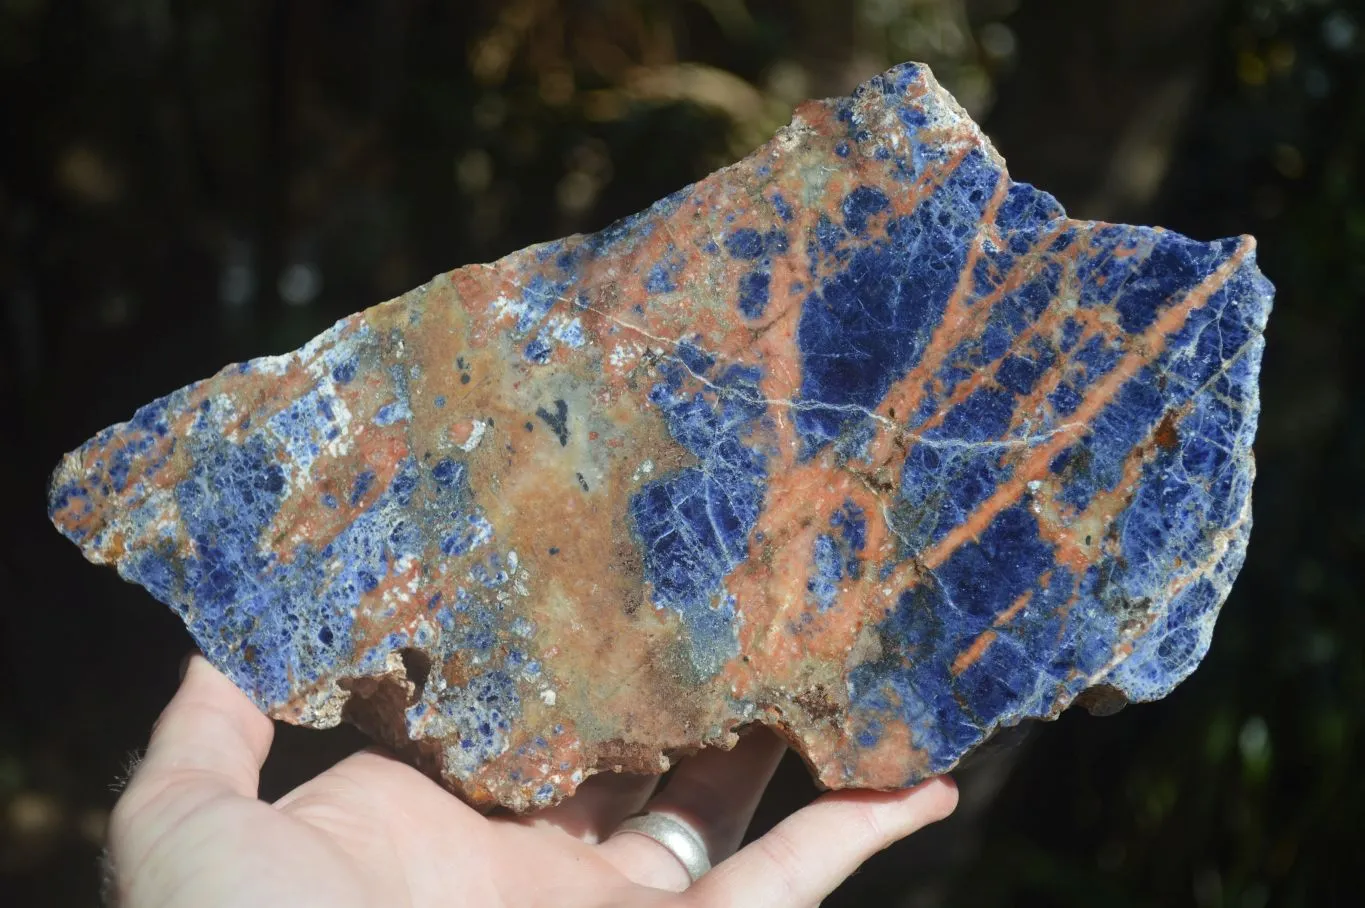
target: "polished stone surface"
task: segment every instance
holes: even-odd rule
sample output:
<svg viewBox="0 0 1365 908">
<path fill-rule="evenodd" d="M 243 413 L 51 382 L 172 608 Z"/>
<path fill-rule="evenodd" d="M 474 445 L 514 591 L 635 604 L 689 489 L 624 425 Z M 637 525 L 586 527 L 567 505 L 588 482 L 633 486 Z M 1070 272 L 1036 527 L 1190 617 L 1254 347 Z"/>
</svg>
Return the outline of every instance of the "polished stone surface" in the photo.
<svg viewBox="0 0 1365 908">
<path fill-rule="evenodd" d="M 51 518 L 95 562 L 110 563 L 179 613 L 205 654 L 271 715 L 320 728 L 350 717 L 475 803 L 525 810 L 559 801 L 595 770 L 656 771 L 701 745 L 732 743 L 735 727 L 761 721 L 782 731 L 828 787 L 900 787 L 948 769 L 999 726 L 1057 714 L 1089 688 L 1094 703 L 1160 698 L 1196 667 L 1244 554 L 1249 526 L 1259 360 L 1272 289 L 1256 269 L 1251 238 L 1201 243 L 1164 230 L 1068 220 L 1051 195 L 1010 180 L 997 153 L 924 68 L 906 64 L 871 81 L 849 98 L 801 105 L 791 125 L 746 159 L 594 235 L 556 241 L 442 275 L 399 298 L 344 320 L 295 353 L 249 361 L 152 403 L 66 457 L 52 481 Z"/>
</svg>

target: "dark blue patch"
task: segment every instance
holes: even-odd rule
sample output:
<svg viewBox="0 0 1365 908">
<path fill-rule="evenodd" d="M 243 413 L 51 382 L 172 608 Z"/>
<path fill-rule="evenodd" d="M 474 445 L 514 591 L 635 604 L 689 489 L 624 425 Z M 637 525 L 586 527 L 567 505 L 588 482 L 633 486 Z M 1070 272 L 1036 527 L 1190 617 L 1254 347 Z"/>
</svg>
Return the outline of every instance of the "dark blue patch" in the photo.
<svg viewBox="0 0 1365 908">
<path fill-rule="evenodd" d="M 1060 353 L 1069 353 L 1079 341 L 1083 331 L 1083 325 L 1074 318 L 1068 317 L 1063 324 L 1059 347 Z"/>
<path fill-rule="evenodd" d="M 644 485 L 630 500 L 631 521 L 643 553 L 645 578 L 651 583 L 654 602 L 678 612 L 688 629 L 694 666 L 710 676 L 736 651 L 733 604 L 722 598 L 723 580 L 748 554 L 748 537 L 759 516 L 766 487 L 766 457 L 744 441 L 767 411 L 758 387 L 759 370 L 732 365 L 710 383 L 716 391 L 688 395 L 681 390 L 683 377 L 680 369 L 663 369 L 665 381 L 653 387 L 649 400 L 662 411 L 672 437 L 697 457 L 700 463 Z M 701 365 L 701 357 L 692 356 L 695 365 Z"/>
<path fill-rule="evenodd" d="M 528 361 L 538 364 L 543 364 L 549 361 L 552 351 L 550 344 L 542 336 L 537 336 L 525 346 L 523 354 Z"/>
<path fill-rule="evenodd" d="M 997 214 L 996 227 L 1003 232 L 1019 231 L 1043 226 L 1058 218 L 1065 216 L 1065 211 L 1053 196 L 1025 183 L 1014 183 L 1010 188 Z"/>
<path fill-rule="evenodd" d="M 1031 384 L 1055 361 L 1056 351 L 1041 338 L 1034 338 L 1025 349 L 1012 354 L 1011 350 L 1020 334 L 1032 326 L 1059 291 L 1063 273 L 1059 265 L 1052 264 L 1037 269 L 1023 284 L 1000 297 L 989 311 L 987 323 L 979 338 L 965 340 L 955 348 L 937 374 L 944 393 L 952 394 L 958 384 L 994 362 L 1004 360 L 996 380 L 1012 390 Z M 1014 263 L 1013 256 L 1007 256 L 998 266 L 1008 272 Z"/>
<path fill-rule="evenodd" d="M 1013 395 L 1004 390 L 983 387 L 974 391 L 949 411 L 938 428 L 925 436 L 932 440 L 941 440 L 950 444 L 977 444 L 989 442 L 1004 437 L 1012 420 L 1016 401 Z"/>
<path fill-rule="evenodd" d="M 866 545 L 866 523 L 864 511 L 848 499 L 842 507 L 830 516 L 829 527 L 837 532 L 819 534 L 813 543 L 811 568 L 807 583 L 807 590 L 810 599 L 818 610 L 823 611 L 832 607 L 836 600 L 840 583 L 846 580 L 859 580 L 862 576 L 862 561 L 860 555 Z"/>
<path fill-rule="evenodd" d="M 1103 336 L 1097 335 L 1080 347 L 1071 359 L 1084 367 L 1085 385 L 1091 385 L 1108 373 L 1116 366 L 1121 358 L 1121 351 Z"/>
<path fill-rule="evenodd" d="M 168 430 L 166 417 L 171 395 L 167 395 L 138 409 L 129 422 L 129 426 L 139 431 L 164 437 Z"/>
<path fill-rule="evenodd" d="M 464 465 L 448 457 L 439 461 L 432 469 L 432 477 L 439 485 L 450 486 L 463 481 L 464 477 Z"/>
<path fill-rule="evenodd" d="M 813 272 L 825 275 L 817 292 L 806 298 L 798 328 L 798 345 L 802 355 L 803 378 L 795 421 L 810 454 L 837 436 L 855 415 L 848 408 L 874 410 L 892 384 L 917 363 L 959 279 L 969 243 L 1000 174 L 983 155 L 973 150 L 946 181 L 943 188 L 923 200 L 909 216 L 889 221 L 885 240 L 861 244 L 842 262 L 837 254 L 838 239 L 824 222 L 817 228 L 813 254 L 819 260 Z"/>
<path fill-rule="evenodd" d="M 676 346 L 675 353 L 690 372 L 697 376 L 704 375 L 715 363 L 715 357 L 688 341 L 682 341 Z"/>
<path fill-rule="evenodd" d="M 790 222 L 794 216 L 792 209 L 780 192 L 774 192 L 771 197 L 770 200 L 774 210 L 783 221 Z"/>
<path fill-rule="evenodd" d="M 1084 442 L 1087 454 L 1082 467 L 1075 468 L 1058 496 L 1059 500 L 1083 510 L 1097 492 L 1115 487 L 1121 478 L 1124 463 L 1137 445 L 1148 436 L 1169 405 L 1178 405 L 1186 395 L 1172 394 L 1175 389 L 1168 388 L 1165 395 L 1158 389 L 1156 373 L 1148 366 L 1129 380 L 1095 419 Z"/>
<path fill-rule="evenodd" d="M 128 423 L 128 428 L 136 433 L 125 431 L 121 439 L 122 443 L 110 454 L 104 480 L 117 494 L 126 491 L 133 466 L 138 464 L 141 476 L 152 474 L 166 462 L 176 443 L 173 439 L 159 459 L 146 463 L 146 456 L 168 432 L 166 416 L 172 397 L 185 395 L 185 390 L 161 398 L 140 408 Z M 98 443 L 106 448 L 112 439 L 111 435 Z"/>
<path fill-rule="evenodd" d="M 1077 408 L 1084 399 L 1074 386 L 1063 381 L 1054 391 L 1049 394 L 1048 399 L 1056 416 L 1063 418 L 1070 416 Z"/>
<path fill-rule="evenodd" d="M 756 259 L 762 256 L 764 251 L 764 243 L 762 235 L 755 229 L 746 227 L 734 230 L 725 238 L 725 248 L 732 257 L 743 259 Z"/>
<path fill-rule="evenodd" d="M 1051 546 L 1039 537 L 1036 519 L 1022 505 L 1003 510 L 976 542 L 963 545 L 935 572 L 958 611 L 983 619 L 983 627 L 1011 605 L 1015 599 L 1035 585 L 1041 575 L 1055 566 Z"/>
<path fill-rule="evenodd" d="M 366 469 L 356 475 L 349 500 L 350 505 L 354 507 L 358 505 L 371 488 L 376 477 L 374 471 Z"/>
<path fill-rule="evenodd" d="M 845 228 L 856 235 L 865 235 L 868 223 L 872 217 L 889 209 L 890 201 L 886 194 L 878 188 L 869 186 L 860 186 L 847 195 L 841 205 Z"/>
<path fill-rule="evenodd" d="M 660 262 L 652 266 L 647 275 L 644 285 L 647 292 L 654 294 L 672 292 L 678 287 L 669 269 L 664 263 Z"/>
<path fill-rule="evenodd" d="M 74 517 L 78 519 L 91 513 L 93 509 L 93 502 L 87 489 L 82 483 L 69 482 L 53 488 L 50 494 L 48 504 L 48 517 L 61 529 L 62 533 L 74 542 L 81 543 L 88 531 L 74 529 L 74 520 L 58 521 L 57 515 L 70 507 L 74 512 Z"/>
<path fill-rule="evenodd" d="M 769 302 L 770 282 L 770 273 L 765 269 L 759 268 L 740 277 L 738 292 L 738 308 L 747 319 L 758 319 L 763 315 Z"/>
<path fill-rule="evenodd" d="M 405 507 L 410 504 L 412 495 L 418 484 L 419 472 L 415 462 L 411 458 L 403 462 L 391 483 L 389 491 L 398 504 Z"/>
<path fill-rule="evenodd" d="M 939 425 L 928 431 L 908 450 L 901 472 L 900 502 L 891 516 L 906 556 L 933 545 L 966 520 L 1014 471 L 999 445 L 999 440 L 1008 437 L 1016 402 L 1014 394 L 1003 388 L 979 387 L 950 410 Z"/>
<path fill-rule="evenodd" d="M 1121 294 L 1115 302 L 1120 326 L 1129 333 L 1141 332 L 1154 322 L 1160 311 L 1182 296 L 1211 273 L 1224 256 L 1210 253 L 1210 244 L 1200 243 L 1167 231 L 1158 235 L 1151 251 L 1136 269 L 1125 280 Z"/>
<path fill-rule="evenodd" d="M 354 379 L 357 369 L 357 363 L 355 359 L 350 359 L 341 363 L 334 367 L 331 374 L 333 381 L 339 384 L 346 384 Z"/>
<path fill-rule="evenodd" d="M 1022 396 L 1030 394 L 1040 378 L 1055 363 L 1055 354 L 1049 349 L 1033 352 L 1032 358 L 1016 355 L 1010 355 L 1002 362 L 995 375 L 995 380 L 1003 387 L 1017 395 Z"/>
<path fill-rule="evenodd" d="M 866 520 L 864 511 L 852 500 L 846 500 L 842 508 L 835 512 L 831 519 L 831 526 L 841 529 L 842 536 L 854 552 L 861 552 L 866 546 Z"/>
<path fill-rule="evenodd" d="M 645 291 L 652 294 L 672 292 L 677 290 L 679 277 L 686 265 L 686 258 L 679 253 L 674 245 L 670 243 L 663 257 L 648 269 L 644 282 Z"/>
<path fill-rule="evenodd" d="M 179 592 L 184 583 L 183 570 L 176 557 L 174 545 L 169 543 L 162 547 L 153 547 L 133 559 L 127 572 L 129 577 L 142 585 L 158 600 L 172 604 L 177 612 L 183 616 L 186 610 Z"/>
<path fill-rule="evenodd" d="M 907 62 L 895 66 L 878 76 L 875 84 L 887 95 L 892 98 L 898 98 L 905 95 L 911 86 L 922 80 L 922 72 L 923 68 L 919 63 Z"/>
</svg>

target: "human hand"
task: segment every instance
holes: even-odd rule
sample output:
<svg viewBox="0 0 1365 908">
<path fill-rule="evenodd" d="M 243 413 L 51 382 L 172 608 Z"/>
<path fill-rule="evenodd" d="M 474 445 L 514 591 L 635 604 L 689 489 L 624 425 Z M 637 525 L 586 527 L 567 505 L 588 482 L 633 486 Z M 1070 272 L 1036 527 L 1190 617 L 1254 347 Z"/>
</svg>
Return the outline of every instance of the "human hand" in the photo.
<svg viewBox="0 0 1365 908">
<path fill-rule="evenodd" d="M 787 906 L 816 904 L 873 853 L 952 812 L 958 796 L 951 779 L 934 779 L 906 792 L 847 791 L 825 794 L 740 851 L 735 851 L 783 750 L 781 742 L 765 729 L 746 735 L 732 752 L 705 751 L 683 762 L 665 790 L 652 798 L 657 777 L 602 774 L 587 781 L 572 799 L 528 817 L 483 817 L 415 769 L 372 751 L 354 754 L 270 805 L 257 799 L 259 769 L 270 747 L 274 726 L 232 683 L 198 655 L 191 659 L 181 686 L 157 723 L 146 754 L 112 813 L 109 842 L 113 895 L 123 908 L 290 906 L 554 905 Z M 678 816 L 699 832 L 716 867 L 694 883 L 671 852 L 647 837 L 631 834 L 607 838 L 622 820 L 648 803 L 650 810 Z"/>
</svg>

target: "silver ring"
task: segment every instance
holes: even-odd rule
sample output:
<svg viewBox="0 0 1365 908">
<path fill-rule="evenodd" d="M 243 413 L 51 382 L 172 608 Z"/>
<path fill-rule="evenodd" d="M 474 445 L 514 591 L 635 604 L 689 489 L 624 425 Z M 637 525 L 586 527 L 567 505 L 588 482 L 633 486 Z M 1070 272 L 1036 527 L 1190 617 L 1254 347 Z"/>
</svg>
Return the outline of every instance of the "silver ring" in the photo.
<svg viewBox="0 0 1365 908">
<path fill-rule="evenodd" d="M 646 812 L 625 819 L 611 834 L 611 838 L 629 832 L 647 837 L 663 847 L 681 863 L 688 873 L 693 883 L 712 868 L 706 847 L 699 833 L 688 824 L 670 815 L 656 812 Z"/>
</svg>

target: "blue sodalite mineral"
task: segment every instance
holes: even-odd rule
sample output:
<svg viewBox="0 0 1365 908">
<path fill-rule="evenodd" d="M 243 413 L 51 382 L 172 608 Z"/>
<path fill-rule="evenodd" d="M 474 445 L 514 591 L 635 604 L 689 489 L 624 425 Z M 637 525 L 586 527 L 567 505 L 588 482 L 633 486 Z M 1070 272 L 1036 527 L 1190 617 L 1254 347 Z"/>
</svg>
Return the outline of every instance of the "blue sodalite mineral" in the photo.
<svg viewBox="0 0 1365 908">
<path fill-rule="evenodd" d="M 475 803 L 525 810 L 555 802 L 600 769 L 662 770 L 672 755 L 733 740 L 736 727 L 759 721 L 780 730 L 829 787 L 899 787 L 947 770 L 1000 726 L 1056 715 L 1088 691 L 1116 700 L 1162 697 L 1197 666 L 1247 547 L 1259 363 L 1271 294 L 1248 237 L 1203 243 L 1164 230 L 1070 220 L 1050 194 L 1010 179 L 998 154 L 925 68 L 906 64 L 872 80 L 848 98 L 803 104 L 776 138 L 744 160 L 590 237 L 575 236 L 456 271 L 336 325 L 296 352 L 235 365 L 149 405 L 65 457 L 51 485 L 51 518 L 74 543 L 178 611 L 203 652 L 270 715 L 319 727 L 349 717 Z"/>
</svg>

